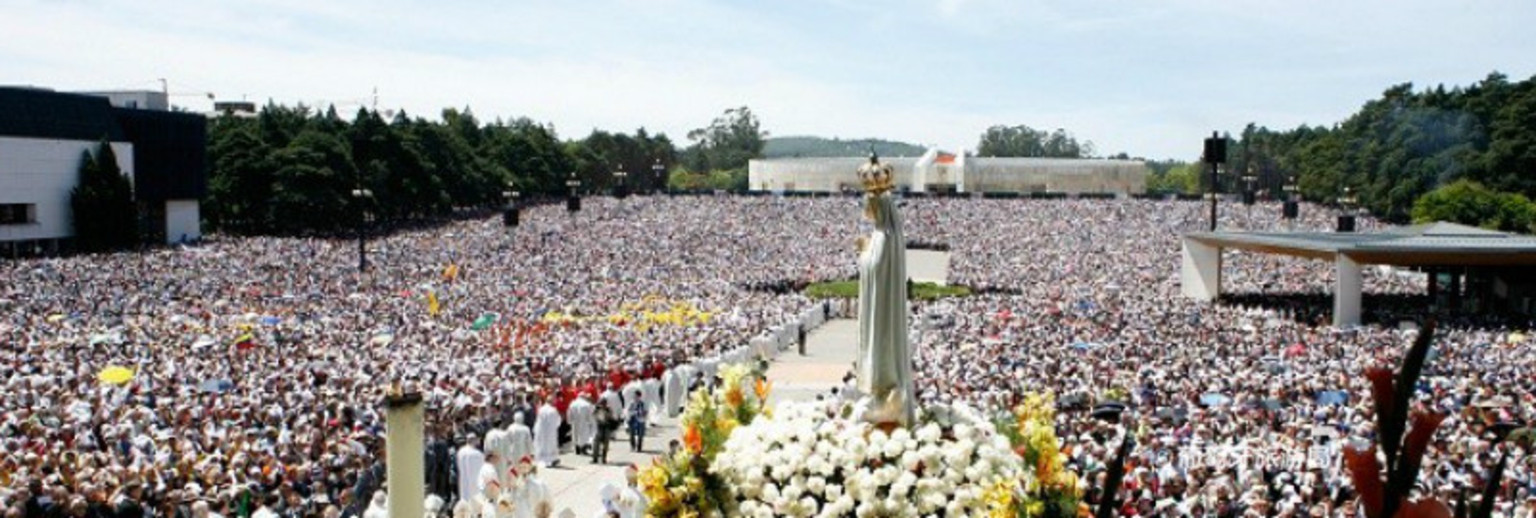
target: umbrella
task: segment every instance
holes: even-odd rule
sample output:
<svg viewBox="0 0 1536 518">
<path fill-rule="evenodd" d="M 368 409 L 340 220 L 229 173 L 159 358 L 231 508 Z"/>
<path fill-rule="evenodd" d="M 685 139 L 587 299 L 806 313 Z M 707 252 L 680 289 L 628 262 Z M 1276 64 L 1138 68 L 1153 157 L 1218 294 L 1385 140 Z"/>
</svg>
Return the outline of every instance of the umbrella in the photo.
<svg viewBox="0 0 1536 518">
<path fill-rule="evenodd" d="M 233 387 L 232 381 L 228 379 L 212 379 L 206 381 L 199 385 L 201 391 L 211 393 L 220 393 L 228 390 Z"/>
<path fill-rule="evenodd" d="M 1278 411 L 1282 409 L 1284 405 L 1280 400 L 1272 398 L 1268 398 L 1263 400 L 1260 404 L 1262 408 L 1272 411 Z"/>
<path fill-rule="evenodd" d="M 57 323 L 65 319 L 65 315 L 61 314 L 54 314 L 47 317 L 47 322 L 52 323 Z"/>
<path fill-rule="evenodd" d="M 1225 405 L 1231 402 L 1231 397 L 1218 393 L 1207 393 L 1202 395 L 1201 395 L 1199 400 L 1201 405 L 1210 407 L 1213 406 L 1220 406 Z"/>
<path fill-rule="evenodd" d="M 1156 417 L 1171 420 L 1177 422 L 1181 422 L 1187 420 L 1188 410 L 1181 407 L 1162 407 L 1155 414 Z"/>
<path fill-rule="evenodd" d="M 395 336 L 391 333 L 387 333 L 381 334 L 375 336 L 371 339 L 371 343 L 375 345 L 388 345 L 393 342 Z"/>
<path fill-rule="evenodd" d="M 98 380 L 103 383 L 118 385 L 125 384 L 131 380 L 134 376 L 134 371 L 128 368 L 119 366 L 109 366 L 98 373 Z"/>
<path fill-rule="evenodd" d="M 1100 405 L 1093 410 L 1089 416 L 1109 422 L 1118 422 L 1124 410 L 1124 406 L 1106 405 Z"/>
<path fill-rule="evenodd" d="M 1321 391 L 1316 397 L 1317 404 L 1322 405 L 1343 405 L 1347 403 L 1349 398 L 1347 392 L 1343 391 Z"/>
<path fill-rule="evenodd" d="M 1306 349 L 1303 345 L 1298 343 L 1291 346 L 1285 350 L 1287 356 L 1298 356 L 1306 354 Z"/>
<path fill-rule="evenodd" d="M 1079 394 L 1069 394 L 1057 400 L 1058 407 L 1064 409 L 1082 406 L 1086 401 L 1086 396 Z"/>
<path fill-rule="evenodd" d="M 499 317 L 496 313 L 488 313 L 483 314 L 473 322 L 472 329 L 477 331 L 485 329 L 495 324 Z"/>
<path fill-rule="evenodd" d="M 192 347 L 197 349 L 201 349 L 215 344 L 216 340 L 211 336 L 205 334 L 200 336 L 193 342 Z"/>
<path fill-rule="evenodd" d="M 265 325 L 276 325 L 280 323 L 281 319 L 275 316 L 265 316 L 260 319 L 260 322 Z"/>
</svg>

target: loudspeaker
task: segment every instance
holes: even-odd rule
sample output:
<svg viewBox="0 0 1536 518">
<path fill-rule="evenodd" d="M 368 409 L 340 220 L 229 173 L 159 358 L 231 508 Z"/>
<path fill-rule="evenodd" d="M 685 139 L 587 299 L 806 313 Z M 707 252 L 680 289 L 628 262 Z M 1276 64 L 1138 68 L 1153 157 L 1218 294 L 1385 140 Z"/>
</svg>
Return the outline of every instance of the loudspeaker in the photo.
<svg viewBox="0 0 1536 518">
<path fill-rule="evenodd" d="M 503 222 L 505 227 L 517 227 L 520 223 L 520 208 L 508 208 L 503 211 Z"/>
<path fill-rule="evenodd" d="M 1339 215 L 1337 221 L 1337 231 L 1342 233 L 1353 232 L 1356 230 L 1356 225 L 1355 216 L 1351 215 Z"/>
<path fill-rule="evenodd" d="M 1295 201 L 1286 201 L 1283 205 L 1283 219 L 1297 219 L 1299 216 L 1299 203 Z"/>
<path fill-rule="evenodd" d="M 1225 163 L 1227 154 L 1226 147 L 1226 139 L 1221 137 L 1215 136 L 1205 139 L 1203 160 L 1208 163 L 1220 164 Z"/>
<path fill-rule="evenodd" d="M 567 200 L 567 208 L 568 212 L 577 212 L 581 210 L 581 198 L 578 196 L 570 196 Z"/>
</svg>

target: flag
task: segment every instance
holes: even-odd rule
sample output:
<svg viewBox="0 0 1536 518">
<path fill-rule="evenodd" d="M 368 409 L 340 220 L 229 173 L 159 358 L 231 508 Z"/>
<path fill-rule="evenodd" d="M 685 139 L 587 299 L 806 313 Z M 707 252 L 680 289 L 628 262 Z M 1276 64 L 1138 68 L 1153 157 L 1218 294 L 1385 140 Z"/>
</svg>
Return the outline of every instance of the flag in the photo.
<svg viewBox="0 0 1536 518">
<path fill-rule="evenodd" d="M 459 272 L 459 268 L 456 264 L 450 263 L 444 270 L 442 276 L 445 282 L 451 282 L 455 281 Z"/>
<path fill-rule="evenodd" d="M 488 328 L 495 324 L 499 317 L 499 315 L 493 312 L 489 312 L 484 314 L 483 314 L 473 322 L 472 327 L 473 330 L 478 331 Z"/>
<path fill-rule="evenodd" d="M 256 346 L 254 334 L 247 332 L 234 339 L 233 346 L 238 350 L 248 350 Z"/>
<path fill-rule="evenodd" d="M 428 309 L 429 315 L 436 316 L 440 310 L 440 303 L 434 292 L 428 292 Z"/>
</svg>

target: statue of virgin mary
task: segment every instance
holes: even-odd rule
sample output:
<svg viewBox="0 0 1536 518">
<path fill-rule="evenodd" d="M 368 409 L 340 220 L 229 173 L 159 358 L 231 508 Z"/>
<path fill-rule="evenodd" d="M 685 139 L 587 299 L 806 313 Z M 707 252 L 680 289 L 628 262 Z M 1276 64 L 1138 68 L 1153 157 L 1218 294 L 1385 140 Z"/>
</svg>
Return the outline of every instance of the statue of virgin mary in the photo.
<svg viewBox="0 0 1536 518">
<path fill-rule="evenodd" d="M 908 338 L 908 299 L 905 263 L 905 242 L 901 228 L 901 219 L 890 191 L 893 187 L 891 167 L 880 164 L 873 152 L 869 161 L 859 172 L 867 193 L 865 216 L 873 223 L 873 230 L 861 247 L 859 262 L 860 273 L 858 307 L 859 328 L 858 387 L 865 395 L 855 410 L 866 422 L 910 426 L 915 420 L 915 402 L 912 378 L 912 353 Z"/>
</svg>

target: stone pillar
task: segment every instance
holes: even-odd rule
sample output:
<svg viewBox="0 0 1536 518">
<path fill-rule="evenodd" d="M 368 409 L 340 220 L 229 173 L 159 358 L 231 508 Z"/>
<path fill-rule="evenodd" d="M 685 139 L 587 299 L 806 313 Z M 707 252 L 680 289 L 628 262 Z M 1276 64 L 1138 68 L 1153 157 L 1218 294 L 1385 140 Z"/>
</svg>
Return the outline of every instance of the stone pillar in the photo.
<svg viewBox="0 0 1536 518">
<path fill-rule="evenodd" d="M 420 393 L 396 393 L 386 397 L 386 433 L 388 498 L 388 512 L 390 517 L 413 517 L 424 516 L 425 472 L 424 403 Z"/>
<path fill-rule="evenodd" d="M 1221 248 L 1203 243 L 1187 237 L 1183 239 L 1181 277 L 1182 293 L 1187 297 L 1202 301 L 1213 301 L 1219 297 L 1221 289 Z"/>
<path fill-rule="evenodd" d="M 1333 325 L 1340 328 L 1358 325 L 1361 319 L 1361 303 L 1363 283 L 1361 266 L 1345 254 L 1339 253 L 1336 257 L 1336 277 L 1334 299 Z"/>
</svg>

